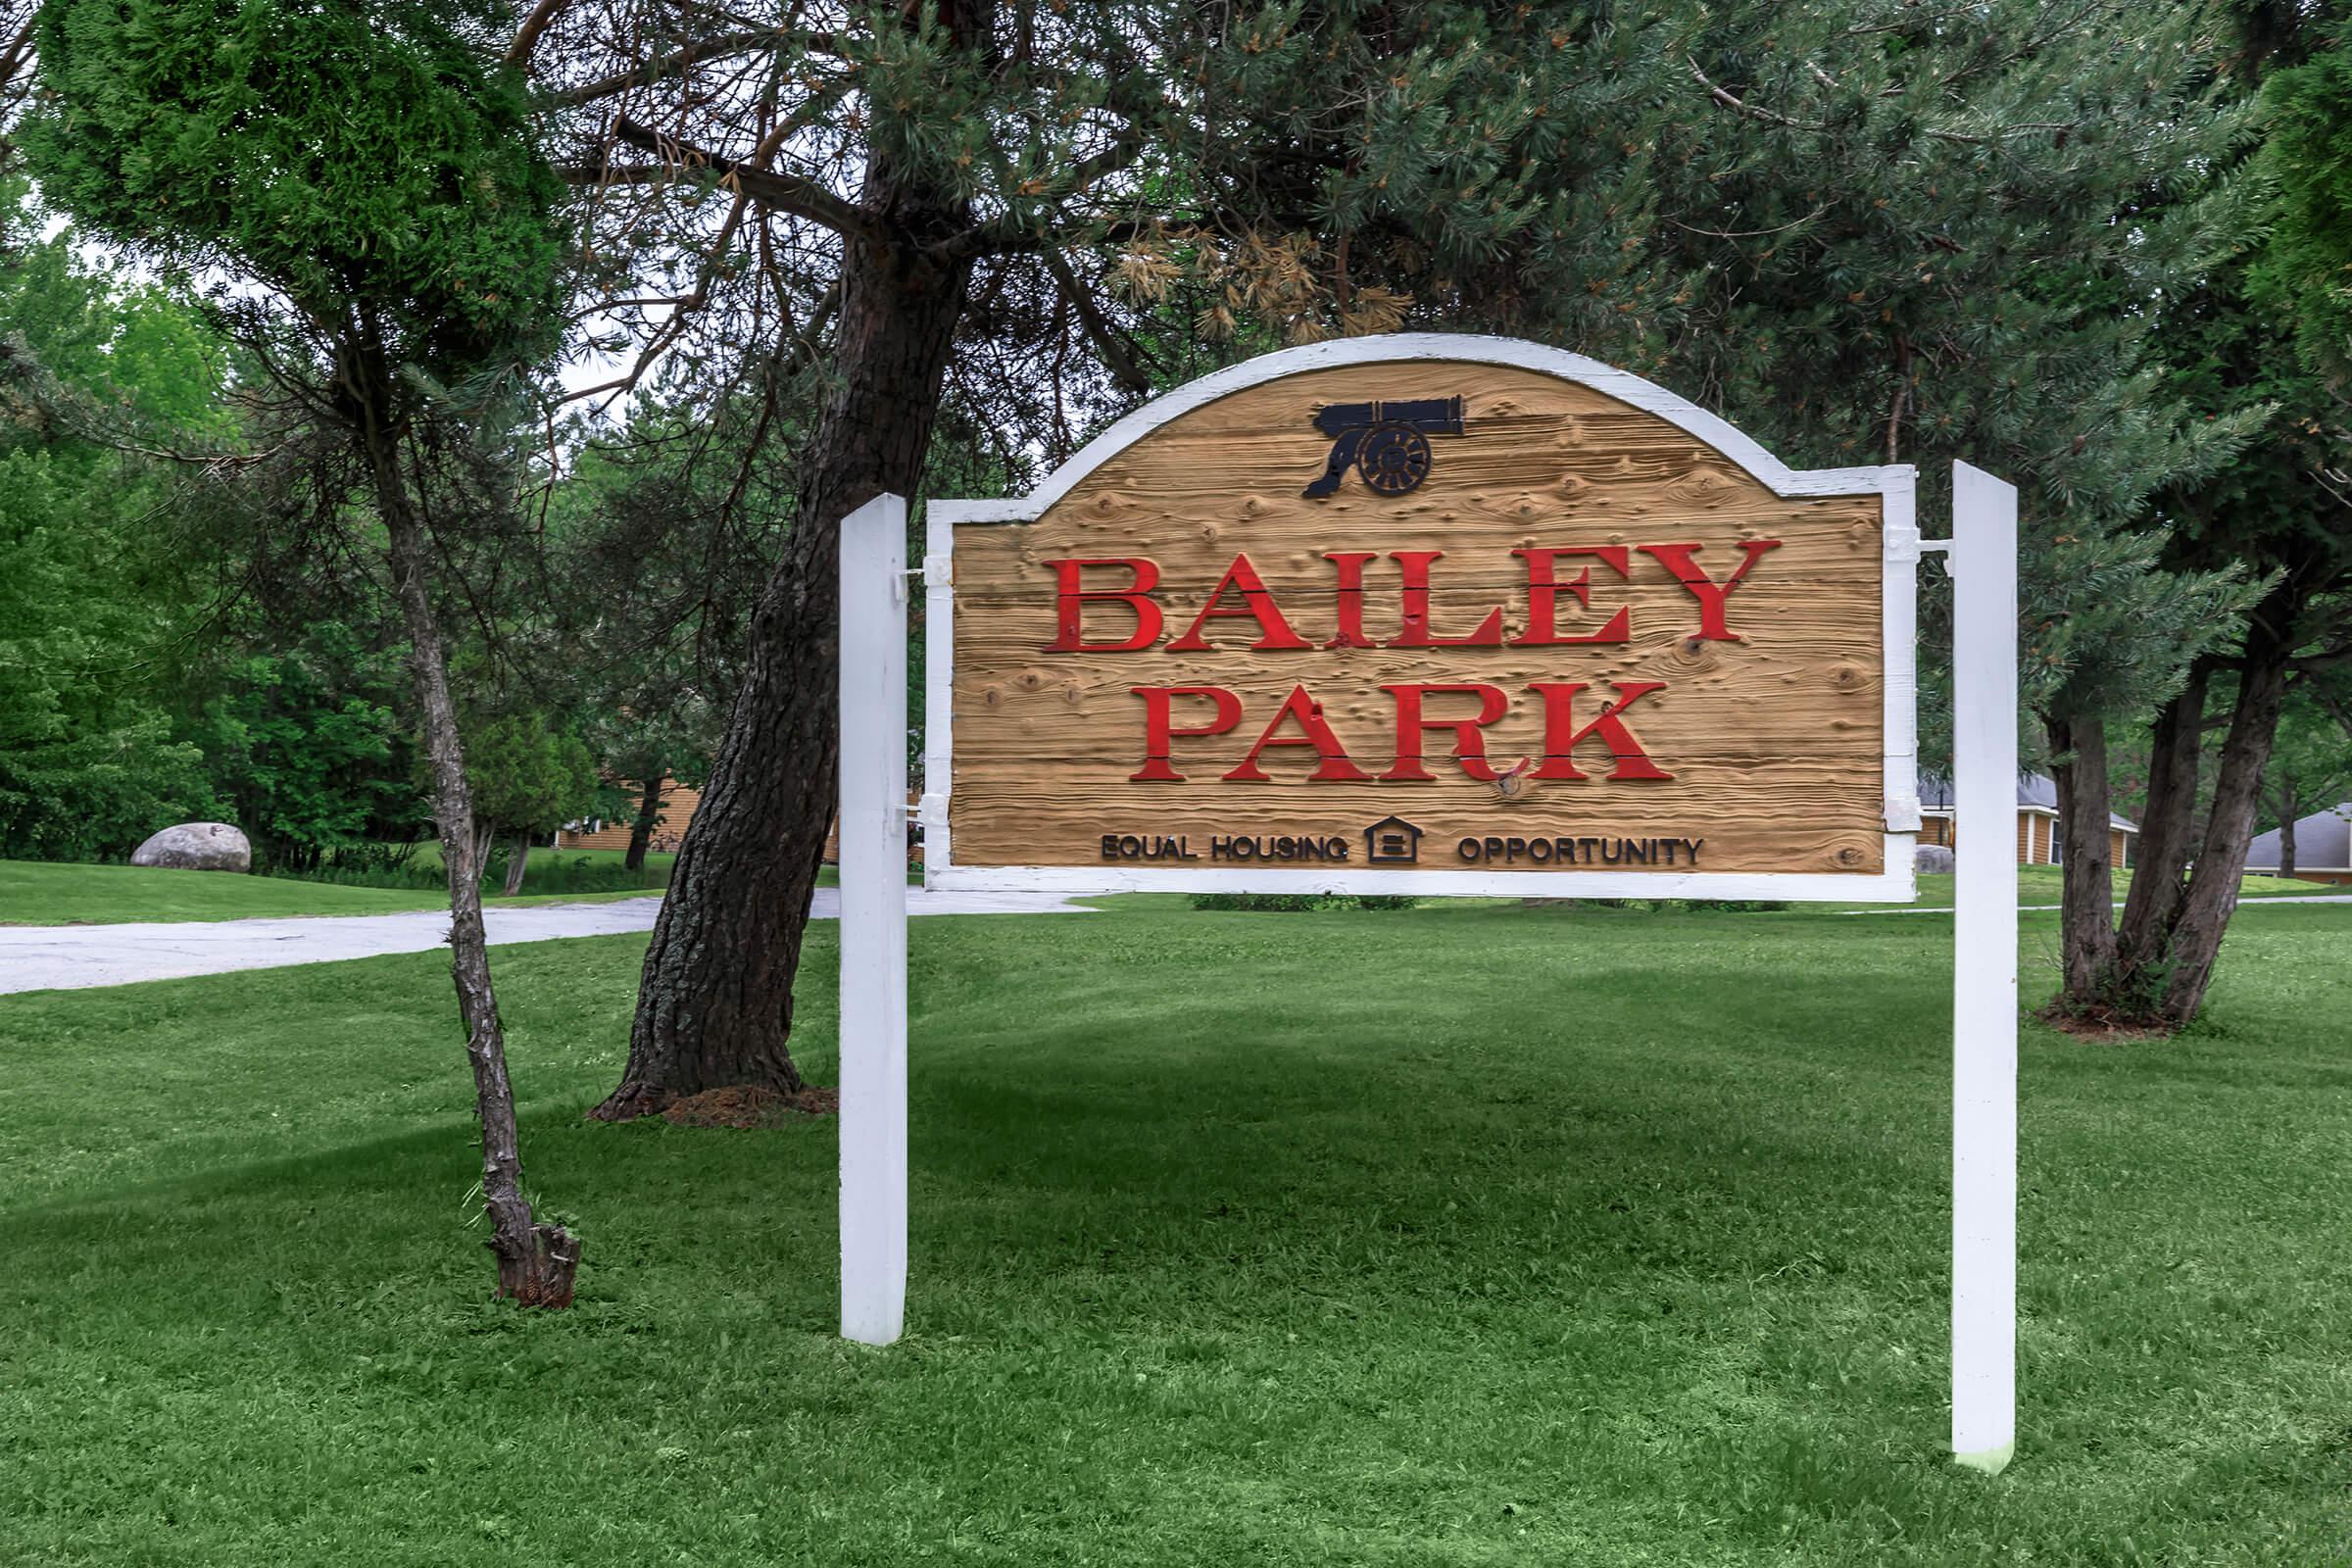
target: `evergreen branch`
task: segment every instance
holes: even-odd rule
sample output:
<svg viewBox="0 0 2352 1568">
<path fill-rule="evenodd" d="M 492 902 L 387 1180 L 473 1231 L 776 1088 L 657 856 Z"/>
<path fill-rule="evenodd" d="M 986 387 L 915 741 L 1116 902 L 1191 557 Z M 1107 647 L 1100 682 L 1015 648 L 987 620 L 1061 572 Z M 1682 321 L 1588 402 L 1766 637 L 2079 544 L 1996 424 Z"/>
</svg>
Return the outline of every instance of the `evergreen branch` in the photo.
<svg viewBox="0 0 2352 1568">
<path fill-rule="evenodd" d="M 1662 220 L 1672 226 L 1701 237 L 1720 239 L 1766 237 L 1798 227 L 1824 216 L 1830 210 L 1827 203 L 1817 206 L 1807 214 L 1787 223 L 1764 229 L 1740 231 L 1711 230 L 1685 223 L 1669 217 Z"/>
<path fill-rule="evenodd" d="M 503 64 L 513 68 L 526 67 L 539 39 L 561 15 L 571 6 L 572 0 L 539 0 L 519 26 L 503 59 Z"/>
<path fill-rule="evenodd" d="M 0 55 L 0 88 L 12 84 L 20 72 L 30 58 L 35 23 L 34 18 L 28 17 L 24 25 L 10 42 L 5 55 Z"/>
<path fill-rule="evenodd" d="M 2290 660 L 2289 668 L 2306 675 L 2312 673 L 2352 664 L 2352 642 L 2340 644 L 2318 653 Z"/>
<path fill-rule="evenodd" d="M 1150 376 L 1137 361 L 1131 344 L 1122 340 L 1101 310 L 1090 291 L 1081 286 L 1060 247 L 1049 246 L 1041 253 L 1045 265 L 1073 310 L 1089 339 L 1096 345 L 1112 376 L 1123 389 L 1142 397 L 1153 390 Z"/>
<path fill-rule="evenodd" d="M 2077 128 L 2073 122 L 2024 122 L 2004 127 L 1997 133 L 1983 135 L 1967 133 L 1932 126 L 1922 128 L 1922 134 L 1944 141 L 1967 145 L 1991 145 L 2013 136 L 2043 132 L 2065 134 Z"/>
<path fill-rule="evenodd" d="M 1819 122 L 1804 122 L 1750 104 L 1712 81 L 1706 74 L 1693 57 L 1686 57 L 1690 74 L 1715 102 L 1744 117 L 1788 128 L 1819 133 L 1832 129 L 1828 123 Z"/>
<path fill-rule="evenodd" d="M 935 248 L 945 259 L 961 260 L 1021 250 L 1053 248 L 1050 234 L 1022 221 L 1020 215 L 1009 211 L 1000 217 L 975 224 L 944 240 Z M 1086 193 L 1095 183 L 1130 166 L 1143 150 L 1144 132 L 1141 126 L 1131 126 L 1112 145 L 1073 165 L 1061 194 L 1072 195 Z"/>
<path fill-rule="evenodd" d="M 959 232 L 934 247 L 935 252 L 947 260 L 1005 257 L 1043 250 L 1082 239 L 1088 243 L 1121 243 L 1153 235 L 1173 224 L 1180 225 L 1188 220 L 1166 213 L 1144 219 L 1122 220 L 1090 229 L 1081 221 L 1054 228 L 1017 227 L 1009 218 L 994 220 Z"/>
<path fill-rule="evenodd" d="M 732 160 L 623 117 L 614 120 L 612 133 L 617 140 L 662 159 L 658 165 L 607 167 L 593 183 L 650 182 L 659 177 L 674 178 L 680 170 L 715 172 L 722 183 L 767 207 L 819 223 L 842 235 L 877 244 L 887 244 L 892 236 L 876 216 L 843 198 L 815 180 Z"/>
<path fill-rule="evenodd" d="M 621 72 L 552 93 L 552 101 L 568 106 L 581 106 L 675 75 L 700 63 L 761 45 L 796 43 L 810 52 L 839 54 L 839 36 L 828 33 L 808 33 L 772 27 L 722 34 L 686 45 L 668 55 Z"/>
<path fill-rule="evenodd" d="M 33 38 L 37 11 L 34 7 L 35 12 L 8 43 L 5 54 L 0 54 L 0 172 L 14 166 L 16 152 L 15 141 L 6 132 L 15 120 L 14 110 L 30 94 L 33 81 Z"/>
<path fill-rule="evenodd" d="M 1694 58 L 1686 57 L 1690 74 L 1716 103 L 1746 118 L 1782 127 L 1813 133 L 1829 133 L 1834 127 L 1827 122 L 1798 120 L 1742 99 L 1709 79 Z M 2003 127 L 1993 134 L 1978 134 L 1931 126 L 1920 126 L 1919 135 L 1965 145 L 1991 145 L 2010 137 L 2043 132 L 2064 134 L 2077 128 L 2073 122 L 2026 122 Z"/>
</svg>

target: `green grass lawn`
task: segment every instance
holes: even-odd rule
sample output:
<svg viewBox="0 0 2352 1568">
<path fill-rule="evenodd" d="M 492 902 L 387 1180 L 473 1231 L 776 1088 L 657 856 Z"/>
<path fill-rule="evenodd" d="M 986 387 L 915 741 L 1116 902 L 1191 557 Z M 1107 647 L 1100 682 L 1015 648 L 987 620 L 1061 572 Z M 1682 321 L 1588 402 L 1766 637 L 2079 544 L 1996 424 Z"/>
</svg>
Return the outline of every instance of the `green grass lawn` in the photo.
<svg viewBox="0 0 2352 1568">
<path fill-rule="evenodd" d="M 2170 1045 L 2085 1046 L 2030 1026 L 2024 1042 L 2021 1457 L 1991 1482 L 1944 1458 L 1948 921 L 1489 906 L 1213 915 L 1142 900 L 1090 916 L 917 920 L 912 933 L 913 1257 L 908 1339 L 880 1352 L 836 1340 L 833 1124 L 748 1133 L 583 1123 L 622 1058 L 641 938 L 548 943 L 498 954 L 532 1187 L 586 1233 L 579 1305 L 541 1316 L 494 1305 L 470 1198 L 469 1094 L 444 960 L 431 955 L 0 1001 L 0 1560 L 12 1564 L 990 1564 L 2145 1565 L 2342 1563 L 2352 1551 L 2352 1371 L 2343 1325 L 2352 1291 L 2352 909 L 2279 906 L 2239 915 L 2205 1025 Z M 815 1076 L 832 1079 L 835 937 L 812 929 L 797 1040 Z M 2053 917 L 2029 917 L 2030 984 L 2044 987 Z"/>
<path fill-rule="evenodd" d="M 393 889 L 321 884 L 298 879 L 187 872 L 120 866 L 0 860 L 0 924 L 106 923 L 376 913 L 441 907 L 446 897 L 436 888 Z M 657 888 L 595 893 L 526 893 L 512 900 L 493 896 L 485 902 L 494 907 L 643 897 Z M 2019 871 L 2020 902 L 2026 905 L 2057 903 L 2060 876 L 2055 867 L 2027 867 Z M 2352 889 L 2250 876 L 2242 884 L 2245 899 L 2300 893 L 2344 894 Z M 1918 902 L 1925 906 L 1950 906 L 1953 877 L 1922 875 Z M 584 860 L 598 870 L 607 859 L 617 870 L 622 851 L 557 851 L 564 861 Z M 648 870 L 658 882 L 665 882 L 673 857 L 649 856 Z M 438 868 L 438 849 L 428 844 L 417 851 L 417 864 Z M 837 871 L 829 865 L 820 868 L 818 886 L 838 885 Z M 2128 874 L 2118 879 L 2118 895 L 2128 886 Z M 918 870 L 909 872 L 909 882 L 920 883 Z"/>
<path fill-rule="evenodd" d="M 2272 876 L 2248 876 L 2240 879 L 2239 896 L 2241 900 L 2303 895 L 2352 895 L 2352 887 L 2284 879 Z M 2020 906 L 2056 906 L 2062 898 L 2063 882 L 2061 870 L 2055 866 L 2026 866 L 2017 871 Z M 1953 904 L 1955 877 L 1949 874 L 1922 874 L 1917 877 L 1919 905 L 1948 907 Z M 2128 893 L 2132 875 L 2128 868 L 2115 877 L 2115 897 L 2120 901 Z"/>
<path fill-rule="evenodd" d="M 107 865 L 0 860 L 0 924 L 115 923 L 144 921 L 207 921 L 268 916 L 371 914 L 446 906 L 446 895 L 438 891 L 344 886 L 288 878 Z M 493 907 L 647 896 L 651 890 L 599 894 L 533 894 L 485 900 Z"/>
</svg>

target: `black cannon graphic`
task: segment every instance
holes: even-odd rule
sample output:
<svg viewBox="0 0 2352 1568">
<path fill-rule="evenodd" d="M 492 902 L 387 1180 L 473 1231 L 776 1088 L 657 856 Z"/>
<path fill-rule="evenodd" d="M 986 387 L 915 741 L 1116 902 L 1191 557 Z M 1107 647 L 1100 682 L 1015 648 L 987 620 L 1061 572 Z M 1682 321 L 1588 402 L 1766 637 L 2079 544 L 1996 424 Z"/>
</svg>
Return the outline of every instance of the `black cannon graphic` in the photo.
<svg viewBox="0 0 2352 1568">
<path fill-rule="evenodd" d="M 1323 473 L 1301 492 L 1305 498 L 1322 498 L 1337 491 L 1351 462 L 1368 487 L 1380 495 L 1400 495 L 1415 489 L 1428 474 L 1434 460 L 1429 435 L 1463 435 L 1463 398 L 1446 398 L 1328 405 L 1314 416 L 1315 427 L 1335 440 Z"/>
</svg>

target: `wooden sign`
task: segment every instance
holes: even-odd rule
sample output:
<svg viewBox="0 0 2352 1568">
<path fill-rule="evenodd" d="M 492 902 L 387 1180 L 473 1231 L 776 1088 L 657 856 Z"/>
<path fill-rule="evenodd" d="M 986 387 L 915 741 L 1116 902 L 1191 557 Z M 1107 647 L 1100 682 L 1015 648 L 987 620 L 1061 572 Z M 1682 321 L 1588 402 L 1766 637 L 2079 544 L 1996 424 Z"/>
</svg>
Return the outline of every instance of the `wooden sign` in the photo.
<svg viewBox="0 0 2352 1568">
<path fill-rule="evenodd" d="M 1908 900 L 1914 802 L 1912 469 L 1789 470 L 1722 420 L 1640 378 L 1542 346 L 1479 337 L 1395 335 L 1290 350 L 1231 368 L 1161 399 L 1105 432 L 1026 500 L 931 504 L 925 875 L 934 887 L 1089 891 L 1177 889 Z"/>
</svg>

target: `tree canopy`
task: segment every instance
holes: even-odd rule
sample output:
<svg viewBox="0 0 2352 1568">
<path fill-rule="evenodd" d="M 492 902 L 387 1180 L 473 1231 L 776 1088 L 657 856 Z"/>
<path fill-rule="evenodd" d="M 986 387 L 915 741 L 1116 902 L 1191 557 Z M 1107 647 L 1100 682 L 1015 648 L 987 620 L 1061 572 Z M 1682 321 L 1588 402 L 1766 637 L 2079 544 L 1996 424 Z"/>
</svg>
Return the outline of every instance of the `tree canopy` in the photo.
<svg viewBox="0 0 2352 1568">
<path fill-rule="evenodd" d="M 40 11 L 36 33 L 41 93 L 19 137 L 48 200 L 89 230 L 174 270 L 220 270 L 283 294 L 318 337 L 346 330 L 361 318 L 389 360 L 447 379 L 525 343 L 544 351 L 559 299 L 560 230 L 550 218 L 563 190 L 528 130 L 528 99 L 517 75 L 485 63 L 480 40 L 501 7 L 402 1 L 308 5 L 273 0 L 53 0 Z"/>
</svg>

